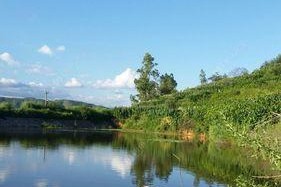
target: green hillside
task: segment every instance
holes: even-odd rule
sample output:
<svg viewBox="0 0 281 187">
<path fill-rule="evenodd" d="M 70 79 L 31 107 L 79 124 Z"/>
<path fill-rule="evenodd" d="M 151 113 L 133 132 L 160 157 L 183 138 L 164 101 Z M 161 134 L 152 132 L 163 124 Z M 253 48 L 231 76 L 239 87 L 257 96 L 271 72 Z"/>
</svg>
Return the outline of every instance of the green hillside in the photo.
<svg viewBox="0 0 281 187">
<path fill-rule="evenodd" d="M 203 70 L 200 75 L 202 85 L 167 95 L 157 95 L 152 99 L 141 101 L 134 100 L 132 107 L 114 108 L 114 115 L 118 118 L 123 129 L 134 130 L 141 130 L 147 132 L 160 132 L 169 133 L 173 132 L 179 134 L 184 138 L 190 139 L 198 137 L 200 140 L 203 136 L 203 141 L 209 140 L 216 143 L 225 142 L 230 142 L 245 147 L 253 157 L 265 159 L 271 164 L 271 168 L 275 171 L 276 175 L 270 176 L 260 176 L 268 181 L 265 183 L 253 177 L 246 178 L 240 175 L 235 181 L 238 186 L 272 186 L 267 182 L 272 181 L 276 184 L 280 183 L 281 159 L 281 140 L 280 136 L 281 132 L 281 55 L 276 58 L 265 63 L 258 69 L 250 73 L 244 73 L 234 77 L 229 77 L 225 75 L 214 74 L 211 78 L 211 82 L 207 83 Z M 144 83 L 152 85 L 153 81 L 143 81 Z"/>
<path fill-rule="evenodd" d="M 83 102 L 79 101 L 69 100 L 63 99 L 59 99 L 61 100 L 52 100 L 48 102 L 53 103 L 62 107 L 66 108 L 78 106 L 83 106 L 95 108 L 103 108 L 105 109 L 106 107 L 101 106 L 93 104 Z M 45 101 L 43 99 L 29 98 L 14 98 L 4 97 L 0 97 L 0 102 L 5 102 L 10 103 L 13 108 L 19 108 L 23 102 L 32 102 L 36 103 L 41 104 L 43 105 Z"/>
<path fill-rule="evenodd" d="M 245 73 L 236 77 L 232 77 L 222 76 L 218 79 L 205 84 L 168 95 L 160 96 L 154 98 L 148 101 L 139 102 L 128 108 L 115 108 L 115 116 L 124 124 L 122 128 L 156 131 L 178 131 L 190 129 L 200 132 L 212 132 L 216 130 L 222 131 L 221 127 L 222 123 L 232 123 L 236 125 L 252 127 L 263 120 L 268 118 L 275 113 L 281 113 L 281 56 L 279 56 L 269 62 L 264 63 L 260 68 L 250 73 Z"/>
<path fill-rule="evenodd" d="M 27 98 L 8 98 L 0 97 L 0 118 L 14 117 L 29 118 L 57 119 L 76 120 L 89 120 L 95 122 L 101 122 L 105 123 L 112 124 L 112 115 L 110 109 L 102 106 L 99 106 L 82 102 L 75 101 L 69 100 L 60 100 L 48 101 L 47 106 L 45 106 L 45 101 L 41 99 Z"/>
</svg>

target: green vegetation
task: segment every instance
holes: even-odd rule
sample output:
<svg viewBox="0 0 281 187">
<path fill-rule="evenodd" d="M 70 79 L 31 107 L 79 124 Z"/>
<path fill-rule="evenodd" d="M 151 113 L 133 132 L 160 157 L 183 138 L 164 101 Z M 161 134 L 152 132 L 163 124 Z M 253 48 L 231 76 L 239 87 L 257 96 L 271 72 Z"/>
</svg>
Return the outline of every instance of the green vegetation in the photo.
<svg viewBox="0 0 281 187">
<path fill-rule="evenodd" d="M 200 82 L 202 85 L 207 83 L 208 80 L 207 80 L 205 71 L 202 69 L 200 71 L 199 79 L 200 77 Z"/>
<path fill-rule="evenodd" d="M 157 80 L 159 76 L 159 72 L 154 67 L 158 65 L 155 63 L 153 63 L 154 59 L 149 53 L 146 53 L 143 59 L 143 63 L 142 61 L 143 66 L 139 69 L 137 71 L 140 75 L 134 82 L 139 93 L 136 97 L 132 97 L 134 98 L 133 101 L 147 101 L 157 96 L 157 89 L 158 85 L 156 81 Z"/>
<path fill-rule="evenodd" d="M 27 98 L 16 98 L 0 97 L 0 103 L 4 102 L 8 103 L 14 108 L 18 108 L 20 107 L 22 103 L 27 101 L 35 103 L 44 105 L 44 101 L 45 102 L 43 99 Z M 50 101 L 52 102 L 48 104 L 51 105 L 55 104 L 57 106 L 61 106 L 65 108 L 67 108 L 75 106 L 85 106 L 93 108 L 104 108 L 106 107 L 96 105 L 83 102 L 79 101 L 68 100 L 62 99 L 63 100 L 58 100 Z"/>
<path fill-rule="evenodd" d="M 152 55 L 148 53 L 146 53 L 143 59 L 142 63 L 142 67 L 136 71 L 139 73 L 139 77 L 136 79 L 134 81 L 136 88 L 139 93 L 135 96 L 132 96 L 131 99 L 133 103 L 137 103 L 142 102 L 149 101 L 153 99 L 160 97 L 158 96 L 170 94 L 176 92 L 176 89 L 177 83 L 174 78 L 173 74 L 166 74 L 160 76 L 160 75 L 158 70 L 156 69 L 157 63 L 154 63 L 154 57 L 150 56 Z M 160 79 L 159 81 L 159 75 Z"/>
<path fill-rule="evenodd" d="M 231 72 L 231 78 L 225 74 L 223 75 L 216 73 L 209 78 L 210 83 L 206 83 L 207 80 L 205 72 L 201 69 L 200 77 L 202 85 L 200 86 L 169 94 L 155 96 L 148 93 L 149 89 L 145 92 L 137 86 L 139 93 L 140 102 L 135 103 L 130 107 L 114 108 L 114 116 L 124 124 L 123 128 L 147 130 L 160 131 L 164 132 L 171 131 L 179 131 L 189 129 L 198 132 L 202 132 L 217 136 L 226 132 L 224 124 L 229 123 L 234 124 L 238 128 L 246 127 L 250 129 L 254 128 L 256 124 L 271 116 L 273 112 L 277 113 L 281 113 L 281 56 L 278 56 L 277 58 L 265 63 L 261 68 L 256 70 L 249 74 L 243 67 Z M 153 59 L 148 58 L 146 54 L 144 59 L 149 59 L 151 63 Z M 153 72 L 159 72 L 154 69 Z M 145 88 L 148 87 L 141 85 Z M 149 73 L 145 73 L 147 76 Z"/>
<path fill-rule="evenodd" d="M 272 174 L 268 175 L 263 175 L 253 176 L 250 178 L 246 178 L 241 175 L 236 179 L 238 186 L 247 186 L 258 187 L 262 186 L 266 187 L 273 186 L 279 186 L 281 179 L 281 148 L 280 150 L 281 144 L 280 138 L 281 128 L 281 123 L 273 125 L 267 125 L 272 123 L 272 121 L 276 121 L 276 119 L 280 120 L 281 116 L 277 114 L 266 121 L 262 122 L 262 124 L 257 125 L 254 130 L 249 130 L 245 129 L 241 131 L 236 128 L 232 125 L 228 124 L 227 126 L 230 134 L 238 143 L 241 147 L 251 148 L 253 154 L 250 157 L 261 158 L 270 162 L 271 164 Z M 255 179 L 259 179 L 270 180 L 274 183 L 270 185 L 268 182 L 262 185 L 258 183 Z"/>
<path fill-rule="evenodd" d="M 167 74 L 161 75 L 160 79 L 160 83 L 159 87 L 160 95 L 165 95 L 170 94 L 174 92 L 176 92 L 176 88 L 177 84 L 176 80 L 174 78 L 173 74 L 170 74 L 170 75 L 166 73 Z"/>
<path fill-rule="evenodd" d="M 111 112 L 109 109 L 102 107 L 98 107 L 94 106 L 86 105 L 80 103 L 77 105 L 68 105 L 66 108 L 64 104 L 66 101 L 49 101 L 47 107 L 45 107 L 43 100 L 34 100 L 30 101 L 26 100 L 22 101 L 18 107 L 12 105 L 10 101 L 5 101 L 0 103 L 0 118 L 13 117 L 32 118 L 55 119 L 79 120 L 88 120 L 96 122 L 105 122 L 112 123 L 112 117 Z"/>
<path fill-rule="evenodd" d="M 238 68 L 232 71 L 229 75 L 216 73 L 207 79 L 205 73 L 202 69 L 199 76 L 201 85 L 196 87 L 161 96 L 156 97 L 133 104 L 132 107 L 115 108 L 114 115 L 121 121 L 123 129 L 132 129 L 148 131 L 167 132 L 194 132 L 207 134 L 209 139 L 216 141 L 227 140 L 237 142 L 241 145 L 251 149 L 253 156 L 269 160 L 276 172 L 275 176 L 258 176 L 256 177 L 272 179 L 280 182 L 281 178 L 280 174 L 281 170 L 281 141 L 279 137 L 281 132 L 279 121 L 281 112 L 281 55 L 274 59 L 265 63 L 258 69 L 250 73 L 244 68 Z M 236 181 L 238 186 L 273 186 L 266 183 L 260 185 L 256 178 L 244 178 L 244 176 L 239 176 Z"/>
</svg>

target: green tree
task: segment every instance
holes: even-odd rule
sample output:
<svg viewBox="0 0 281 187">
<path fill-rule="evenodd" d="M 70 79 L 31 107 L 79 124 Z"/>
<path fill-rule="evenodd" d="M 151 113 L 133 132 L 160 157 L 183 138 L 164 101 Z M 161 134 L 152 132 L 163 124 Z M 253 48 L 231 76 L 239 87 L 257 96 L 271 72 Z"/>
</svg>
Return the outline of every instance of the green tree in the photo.
<svg viewBox="0 0 281 187">
<path fill-rule="evenodd" d="M 50 109 L 55 110 L 61 110 L 65 109 L 62 103 L 54 101 L 50 102 L 48 102 L 48 106 L 46 106 Z"/>
<path fill-rule="evenodd" d="M 200 81 L 202 85 L 207 83 L 207 80 L 205 71 L 202 69 L 201 69 L 199 77 L 200 77 Z"/>
<path fill-rule="evenodd" d="M 136 78 L 134 81 L 138 93 L 137 97 L 138 101 L 146 101 L 150 100 L 154 98 L 158 95 L 158 85 L 157 81 L 159 77 L 159 73 L 157 69 L 155 68 L 157 65 L 157 63 L 153 63 L 154 59 L 149 53 L 146 53 L 143 59 L 142 63 L 142 67 L 136 71 L 139 73 L 139 78 Z"/>
<path fill-rule="evenodd" d="M 84 106 L 81 106 L 77 107 L 77 108 L 80 113 L 82 119 L 87 120 L 88 120 L 91 115 L 91 109 L 88 107 Z"/>
<path fill-rule="evenodd" d="M 31 101 L 25 101 L 21 103 L 20 108 L 21 110 L 36 109 L 40 109 L 44 108 L 43 104 Z"/>
<path fill-rule="evenodd" d="M 138 96 L 132 95 L 130 95 L 130 98 L 131 102 L 133 105 L 138 103 L 139 101 L 137 97 Z"/>
<path fill-rule="evenodd" d="M 171 94 L 172 92 L 176 91 L 177 82 L 176 81 L 174 78 L 173 74 L 170 74 L 170 75 L 166 73 L 167 74 L 161 75 L 160 80 L 159 91 L 161 95 Z"/>
</svg>

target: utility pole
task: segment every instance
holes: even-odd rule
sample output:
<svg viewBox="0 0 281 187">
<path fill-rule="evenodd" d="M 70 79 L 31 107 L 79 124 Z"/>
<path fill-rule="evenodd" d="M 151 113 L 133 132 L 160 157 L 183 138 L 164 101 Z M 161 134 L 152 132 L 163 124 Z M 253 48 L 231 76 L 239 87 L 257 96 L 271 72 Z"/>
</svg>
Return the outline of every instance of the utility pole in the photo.
<svg viewBox="0 0 281 187">
<path fill-rule="evenodd" d="M 48 101 L 48 95 L 49 93 L 46 89 L 45 94 L 45 107 L 47 107 Z"/>
</svg>

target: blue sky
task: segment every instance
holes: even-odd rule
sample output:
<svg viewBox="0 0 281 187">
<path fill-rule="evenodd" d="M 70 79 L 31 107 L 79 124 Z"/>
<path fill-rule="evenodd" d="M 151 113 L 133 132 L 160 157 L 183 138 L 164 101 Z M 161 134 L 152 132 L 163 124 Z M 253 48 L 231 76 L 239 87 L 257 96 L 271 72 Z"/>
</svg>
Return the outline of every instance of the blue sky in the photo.
<svg viewBox="0 0 281 187">
<path fill-rule="evenodd" d="M 281 24 L 279 19 L 281 15 L 281 1 L 275 0 L 238 0 L 234 1 L 216 0 L 209 1 L 197 0 L 138 0 L 101 1 L 95 0 L 62 0 L 58 1 L 52 0 L 45 1 L 31 0 L 22 1 L 18 0 L 0 0 L 0 16 L 1 20 L 0 33 L 0 95 L 4 96 L 31 97 L 41 98 L 45 89 L 51 90 L 50 98 L 63 98 L 79 100 L 108 106 L 129 105 L 129 95 L 135 93 L 133 82 L 135 71 L 141 64 L 142 58 L 145 52 L 150 52 L 155 58 L 161 73 L 173 73 L 178 83 L 178 89 L 182 89 L 199 85 L 198 75 L 202 67 L 208 75 L 216 72 L 226 73 L 237 67 L 244 67 L 251 71 L 259 66 L 266 60 L 270 60 L 281 52 Z"/>
</svg>

